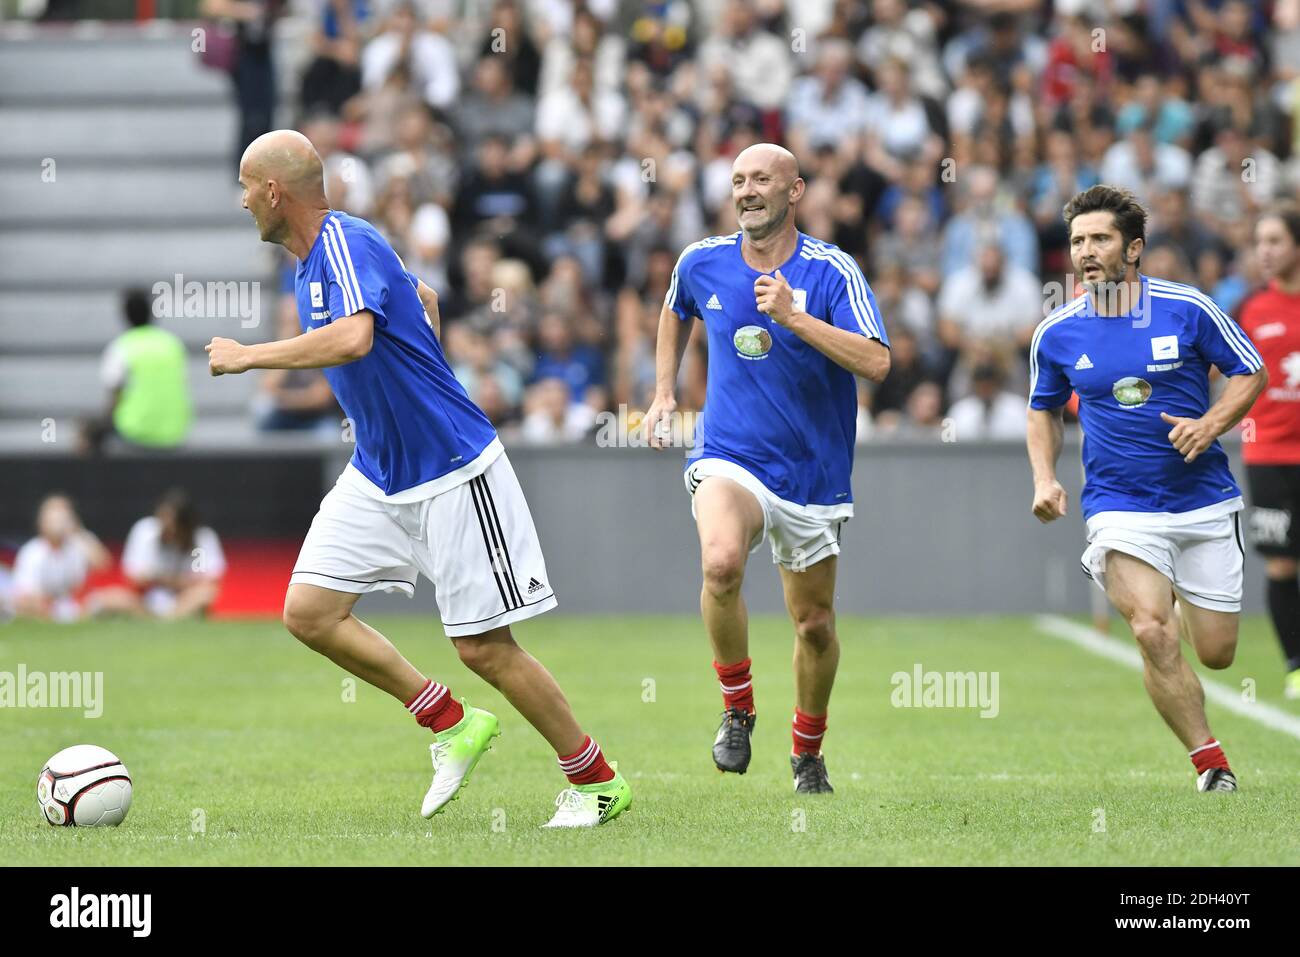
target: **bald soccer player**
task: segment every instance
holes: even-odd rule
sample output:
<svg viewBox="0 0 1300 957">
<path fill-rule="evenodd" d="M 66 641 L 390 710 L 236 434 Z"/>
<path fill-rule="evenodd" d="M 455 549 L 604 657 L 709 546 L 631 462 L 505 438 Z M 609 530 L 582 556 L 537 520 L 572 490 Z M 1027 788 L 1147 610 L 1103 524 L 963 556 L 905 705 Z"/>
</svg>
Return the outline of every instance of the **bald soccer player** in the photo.
<svg viewBox="0 0 1300 957">
<path fill-rule="evenodd" d="M 260 368 L 322 368 L 355 433 L 355 452 L 312 523 L 293 572 L 284 607 L 284 624 L 301 642 L 403 703 L 419 724 L 432 730 L 433 781 L 423 801 L 422 815 L 430 818 L 454 798 L 499 730 L 496 716 L 455 699 L 448 688 L 417 670 L 386 638 L 352 614 L 361 593 L 395 589 L 411 596 L 421 573 L 434 583 L 444 628 L 466 666 L 502 693 L 553 747 L 571 785 L 560 794 L 549 827 L 589 827 L 613 819 L 631 804 L 630 787 L 578 724 L 553 676 L 513 641 L 510 626 L 556 607 L 528 504 L 493 427 L 456 380 L 440 348 L 437 295 L 405 268 L 386 240 L 368 222 L 328 208 L 320 159 L 310 142 L 298 132 L 280 129 L 251 143 L 239 164 L 244 207 L 250 211 L 264 241 L 282 245 L 298 259 L 295 286 L 302 336 L 252 346 L 217 337 L 207 346 L 213 376 Z"/>
<path fill-rule="evenodd" d="M 750 762 L 755 705 L 742 586 L 748 553 L 769 540 L 794 628 L 795 703 L 791 760 L 796 792 L 831 792 L 821 748 L 839 655 L 833 602 L 841 525 L 854 514 L 851 484 L 857 405 L 856 375 L 880 383 L 890 368 L 888 339 L 872 293 L 856 262 L 842 250 L 797 231 L 794 212 L 806 188 L 792 153 L 774 144 L 755 144 L 738 155 L 732 171 L 732 197 L 741 230 L 731 235 L 710 237 L 685 248 L 676 264 L 658 326 L 656 397 L 644 421 L 651 446 L 663 447 L 662 425 L 674 411 L 677 374 L 694 319 L 703 320 L 708 338 L 707 394 L 683 473 L 699 535 L 703 576 L 701 607 L 725 706 L 712 751 L 719 771 L 745 773 Z"/>
</svg>

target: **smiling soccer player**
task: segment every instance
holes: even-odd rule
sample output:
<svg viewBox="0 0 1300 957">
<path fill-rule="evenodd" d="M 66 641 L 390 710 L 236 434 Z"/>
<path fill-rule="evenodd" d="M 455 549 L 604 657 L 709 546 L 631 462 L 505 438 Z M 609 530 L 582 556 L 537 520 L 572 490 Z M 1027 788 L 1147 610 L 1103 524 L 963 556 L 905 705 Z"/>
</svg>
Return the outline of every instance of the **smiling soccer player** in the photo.
<svg viewBox="0 0 1300 957">
<path fill-rule="evenodd" d="M 1208 728 L 1201 684 L 1180 651 L 1180 624 L 1204 666 L 1217 669 L 1228 667 L 1235 656 L 1242 592 L 1243 554 L 1238 514 L 1244 503 L 1217 438 L 1241 420 L 1268 381 L 1260 357 L 1246 335 L 1209 297 L 1192 287 L 1139 274 L 1138 268 L 1145 241 L 1146 212 L 1129 192 L 1100 184 L 1076 195 L 1065 207 L 1073 269 L 1081 278 L 1086 292 L 1052 313 L 1038 326 L 1031 344 L 1031 383 L 1027 446 L 1034 479 L 1033 514 L 1046 524 L 1066 514 L 1066 494 L 1054 473 L 1063 438 L 1062 410 L 1073 391 L 1079 395 L 1079 415 L 1084 434 L 1082 503 L 1089 545 L 1082 558 L 1083 566 L 1129 623 L 1144 660 L 1146 689 L 1160 714 L 1189 751 L 1200 791 L 1236 791 L 1237 783 L 1221 747 Z M 1229 378 L 1221 396 L 1210 405 L 1210 365 Z"/>
<path fill-rule="evenodd" d="M 296 563 L 284 606 L 284 623 L 298 639 L 353 674 L 396 697 L 436 737 L 431 749 L 435 773 L 421 810 L 429 818 L 454 798 L 499 730 L 496 716 L 456 700 L 446 686 L 423 676 L 384 636 L 351 614 L 361 593 L 395 589 L 412 596 L 420 573 L 435 583 L 444 629 L 466 666 L 499 690 L 554 748 L 571 786 L 561 793 L 549 827 L 591 826 L 613 819 L 630 805 L 629 785 L 577 723 L 559 686 L 545 668 L 516 644 L 509 627 L 557 606 L 527 503 L 494 429 L 455 378 L 441 350 L 436 293 L 406 270 L 388 242 L 368 222 L 328 208 L 320 158 L 308 140 L 297 132 L 280 129 L 251 143 L 239 164 L 244 201 L 265 241 L 282 245 L 299 260 L 295 284 L 302 336 L 251 346 L 217 337 L 207 346 L 213 376 L 261 368 L 322 368 L 342 408 L 354 425 L 357 445 L 351 461 L 321 504 Z"/>
<path fill-rule="evenodd" d="M 806 189 L 793 154 L 774 144 L 757 144 L 742 151 L 733 164 L 732 197 L 741 231 L 696 242 L 680 255 L 660 317 L 656 356 L 657 394 L 644 422 L 651 445 L 663 446 L 655 428 L 674 412 L 676 376 L 694 318 L 703 320 L 708 337 L 708 376 L 705 406 L 684 475 L 698 529 L 703 575 L 701 607 L 725 706 L 712 751 L 719 771 L 745 773 L 749 764 L 756 711 L 748 651 L 747 612 L 741 593 L 747 554 L 769 539 L 795 632 L 795 695 L 791 763 L 797 792 L 831 792 L 821 748 L 839 655 L 833 603 L 841 526 L 854 513 L 851 484 L 857 405 L 855 374 L 879 383 L 890 368 L 888 338 L 872 293 L 855 261 L 839 248 L 797 231 L 794 212 Z"/>
</svg>

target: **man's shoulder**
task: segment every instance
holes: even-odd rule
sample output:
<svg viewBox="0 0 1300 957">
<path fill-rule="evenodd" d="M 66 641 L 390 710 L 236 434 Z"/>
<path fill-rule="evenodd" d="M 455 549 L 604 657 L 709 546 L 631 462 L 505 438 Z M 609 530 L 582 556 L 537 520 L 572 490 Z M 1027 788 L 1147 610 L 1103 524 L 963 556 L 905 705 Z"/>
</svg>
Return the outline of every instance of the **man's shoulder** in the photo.
<svg viewBox="0 0 1300 957">
<path fill-rule="evenodd" d="M 1053 341 L 1060 338 L 1062 331 L 1075 324 L 1083 314 L 1088 301 L 1086 292 L 1051 311 L 1036 327 L 1030 349 L 1035 350 L 1043 348 Z"/>
<path fill-rule="evenodd" d="M 684 248 L 679 256 L 677 267 L 679 272 L 685 268 L 694 266 L 709 259 L 728 254 L 740 241 L 741 233 L 738 231 L 731 234 L 709 236 L 690 244 Z"/>
<path fill-rule="evenodd" d="M 1194 286 L 1169 280 L 1151 277 L 1147 277 L 1147 287 L 1151 298 L 1159 303 L 1163 311 L 1186 315 L 1204 312 L 1217 319 L 1223 312 L 1206 293 Z"/>
</svg>

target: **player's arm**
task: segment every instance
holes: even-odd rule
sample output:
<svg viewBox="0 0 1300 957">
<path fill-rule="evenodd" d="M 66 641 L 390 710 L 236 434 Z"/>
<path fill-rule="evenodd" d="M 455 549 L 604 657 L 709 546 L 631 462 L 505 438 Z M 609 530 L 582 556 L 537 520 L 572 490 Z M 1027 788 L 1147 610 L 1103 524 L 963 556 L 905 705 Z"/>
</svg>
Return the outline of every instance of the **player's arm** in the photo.
<svg viewBox="0 0 1300 957">
<path fill-rule="evenodd" d="M 1262 364 L 1255 372 L 1229 376 L 1220 397 L 1202 417 L 1194 419 L 1176 416 L 1161 411 L 1161 419 L 1173 426 L 1167 438 L 1189 465 L 1219 437 L 1236 426 L 1247 413 L 1268 384 L 1268 370 Z"/>
<path fill-rule="evenodd" d="M 656 426 L 676 409 L 676 383 L 681 363 L 690 338 L 693 322 L 683 321 L 666 303 L 661 310 L 656 343 L 656 388 L 655 397 L 643 423 L 649 446 L 658 449 L 665 447 L 665 440 L 656 435 Z"/>
<path fill-rule="evenodd" d="M 230 339 L 215 337 L 205 348 L 209 355 L 210 373 L 214 375 L 242 373 L 250 369 L 293 369 L 333 367 L 353 362 L 368 354 L 373 344 L 374 316 L 369 310 L 362 310 L 304 334 L 288 339 L 246 346 Z"/>
<path fill-rule="evenodd" d="M 1063 406 L 1050 409 L 1029 409 L 1027 415 L 1027 447 L 1034 483 L 1033 513 L 1043 524 L 1065 515 L 1067 508 L 1067 494 L 1056 478 L 1056 465 L 1062 448 L 1064 432 Z"/>
<path fill-rule="evenodd" d="M 840 328 L 831 322 L 823 321 L 803 312 L 793 310 L 793 290 L 778 269 L 775 276 L 760 276 L 755 283 L 756 307 L 846 370 L 876 383 L 883 381 L 890 368 L 890 351 L 884 343 L 855 331 Z"/>
</svg>

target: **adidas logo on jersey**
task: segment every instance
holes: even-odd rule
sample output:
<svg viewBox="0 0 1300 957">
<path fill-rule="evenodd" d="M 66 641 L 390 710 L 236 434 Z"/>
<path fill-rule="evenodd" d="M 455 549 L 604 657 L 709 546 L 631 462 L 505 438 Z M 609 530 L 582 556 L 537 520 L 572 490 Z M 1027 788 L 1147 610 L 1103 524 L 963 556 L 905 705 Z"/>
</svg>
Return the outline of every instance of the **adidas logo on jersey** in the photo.
<svg viewBox="0 0 1300 957">
<path fill-rule="evenodd" d="M 716 293 L 713 293 L 706 304 L 706 309 L 721 310 L 722 306 Z"/>
<path fill-rule="evenodd" d="M 543 589 L 545 586 L 534 577 L 530 579 L 527 593 L 531 595 L 538 591 Z"/>
<path fill-rule="evenodd" d="M 1077 370 L 1084 370 L 1093 368 L 1093 364 L 1086 353 L 1079 357 L 1074 367 Z"/>
</svg>

